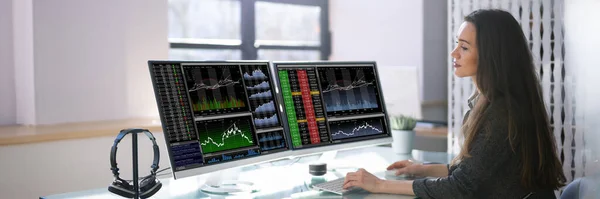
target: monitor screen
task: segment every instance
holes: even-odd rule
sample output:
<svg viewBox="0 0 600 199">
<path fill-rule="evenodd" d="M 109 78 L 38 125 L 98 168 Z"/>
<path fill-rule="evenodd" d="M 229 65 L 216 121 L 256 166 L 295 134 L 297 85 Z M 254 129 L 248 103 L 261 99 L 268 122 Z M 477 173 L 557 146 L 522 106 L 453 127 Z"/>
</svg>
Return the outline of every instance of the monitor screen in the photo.
<svg viewBox="0 0 600 199">
<path fill-rule="evenodd" d="M 256 160 L 247 160 L 253 157 L 258 157 L 289 150 L 288 142 L 284 133 L 277 102 L 274 95 L 274 86 L 268 61 L 243 62 L 201 62 L 149 61 L 149 67 L 167 146 L 173 172 L 176 179 L 178 172 L 236 161 L 233 166 L 242 164 L 238 160 L 246 160 L 242 163 L 252 163 L 262 160 L 272 160 L 273 156 Z M 202 171 L 206 172 L 229 167 L 223 166 Z M 201 172 L 191 172 L 185 176 L 198 174 Z"/>
<path fill-rule="evenodd" d="M 284 109 L 283 114 L 285 128 L 290 138 L 292 149 L 302 149 L 348 143 L 355 143 L 360 146 L 360 141 L 374 140 L 384 138 L 389 142 L 390 131 L 375 63 L 371 62 L 274 62 L 278 80 L 278 86 L 281 90 L 280 99 Z"/>
</svg>

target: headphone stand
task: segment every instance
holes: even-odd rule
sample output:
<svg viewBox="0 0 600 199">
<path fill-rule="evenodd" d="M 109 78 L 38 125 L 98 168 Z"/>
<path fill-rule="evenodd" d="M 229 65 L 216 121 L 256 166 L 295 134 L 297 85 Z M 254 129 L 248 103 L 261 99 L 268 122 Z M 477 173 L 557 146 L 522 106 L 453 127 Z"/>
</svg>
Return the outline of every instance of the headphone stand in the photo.
<svg viewBox="0 0 600 199">
<path fill-rule="evenodd" d="M 137 133 L 139 132 L 133 132 L 132 135 L 132 144 L 133 170 L 133 186 L 135 194 L 134 195 L 134 199 L 139 199 L 140 192 L 139 191 L 139 187 L 138 165 L 138 144 Z"/>
<path fill-rule="evenodd" d="M 111 148 L 110 162 L 114 180 L 108 188 L 108 191 L 117 195 L 127 198 L 133 198 L 137 199 L 142 198 L 148 198 L 158 192 L 162 186 L 160 182 L 156 177 L 156 173 L 159 167 L 160 152 L 155 138 L 149 130 L 145 129 L 124 129 L 119 132 Z M 116 162 L 117 146 L 122 139 L 130 133 L 132 137 L 132 156 L 133 178 L 131 183 L 119 177 L 119 169 Z M 147 176 L 143 176 L 140 181 L 138 165 L 138 133 L 144 133 L 152 142 L 153 146 L 154 158 L 153 160 L 151 174 Z"/>
</svg>

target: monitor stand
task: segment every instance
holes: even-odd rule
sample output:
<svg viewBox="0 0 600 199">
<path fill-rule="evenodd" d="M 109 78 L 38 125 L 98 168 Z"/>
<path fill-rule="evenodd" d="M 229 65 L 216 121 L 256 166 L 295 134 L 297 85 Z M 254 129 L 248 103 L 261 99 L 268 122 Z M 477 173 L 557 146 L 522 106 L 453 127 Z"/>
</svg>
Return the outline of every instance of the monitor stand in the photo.
<svg viewBox="0 0 600 199">
<path fill-rule="evenodd" d="M 337 155 L 337 150 L 333 150 L 335 151 L 327 151 L 322 153 L 318 161 L 321 162 L 325 163 L 332 162 L 335 158 Z"/>
<path fill-rule="evenodd" d="M 317 163 L 326 163 L 327 165 L 327 172 L 334 172 L 337 177 L 345 177 L 345 175 L 341 175 L 338 171 L 343 170 L 351 170 L 356 171 L 358 168 L 354 166 L 344 165 L 337 164 L 340 163 L 335 161 L 338 152 L 336 149 L 335 151 L 331 151 L 323 152 L 320 157 Z"/>
<path fill-rule="evenodd" d="M 210 173 L 205 183 L 200 189 L 205 192 L 213 194 L 227 194 L 246 193 L 250 193 L 258 191 L 257 187 L 251 182 L 238 180 L 238 177 L 241 172 L 241 168 L 232 168 L 228 169 L 214 172 Z"/>
</svg>

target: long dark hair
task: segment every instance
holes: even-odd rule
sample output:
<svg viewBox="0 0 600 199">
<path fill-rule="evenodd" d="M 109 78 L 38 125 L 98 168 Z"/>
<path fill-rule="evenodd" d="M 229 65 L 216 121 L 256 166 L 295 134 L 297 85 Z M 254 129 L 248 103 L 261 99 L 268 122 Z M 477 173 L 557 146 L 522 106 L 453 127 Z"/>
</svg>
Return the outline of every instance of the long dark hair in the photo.
<svg viewBox="0 0 600 199">
<path fill-rule="evenodd" d="M 506 103 L 498 104 L 502 109 L 506 110 L 508 125 L 508 138 L 512 152 L 518 157 L 521 164 L 521 184 L 526 188 L 532 191 L 548 189 L 557 189 L 565 184 L 566 180 L 562 169 L 562 165 L 558 158 L 555 139 L 551 130 L 539 82 L 528 43 L 519 24 L 510 13 L 500 10 L 477 10 L 465 17 L 465 21 L 474 24 L 476 31 L 476 40 L 478 51 L 478 69 L 474 80 L 480 92 L 480 97 L 463 127 L 465 138 L 464 146 L 456 160 L 471 157 L 468 153 L 470 145 L 484 121 L 484 111 L 498 99 L 503 98 Z"/>
</svg>

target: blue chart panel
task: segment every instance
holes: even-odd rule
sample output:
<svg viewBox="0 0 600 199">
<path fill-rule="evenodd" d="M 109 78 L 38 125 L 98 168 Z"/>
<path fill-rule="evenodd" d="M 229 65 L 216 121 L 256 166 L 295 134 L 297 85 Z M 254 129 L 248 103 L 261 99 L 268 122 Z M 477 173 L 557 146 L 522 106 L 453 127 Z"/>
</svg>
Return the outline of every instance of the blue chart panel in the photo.
<svg viewBox="0 0 600 199">
<path fill-rule="evenodd" d="M 271 90 L 266 90 L 268 91 L 260 92 L 259 92 L 255 94 L 250 95 L 249 98 L 249 99 L 253 99 L 268 98 L 272 98 L 272 95 Z"/>
<path fill-rule="evenodd" d="M 273 113 L 273 114 L 274 115 L 263 118 L 255 118 L 254 121 L 256 128 L 262 128 L 266 127 L 277 126 L 279 123 L 278 119 L 277 114 Z"/>
<path fill-rule="evenodd" d="M 198 142 L 187 144 L 183 144 L 171 145 L 171 151 L 173 158 L 174 165 L 176 170 L 183 169 L 196 165 L 200 165 L 203 163 L 202 154 L 200 150 L 200 146 Z"/>
<path fill-rule="evenodd" d="M 259 105 L 254 111 L 255 113 L 260 114 L 264 114 L 276 111 L 275 106 L 273 101 L 272 100 L 264 104 Z"/>
<path fill-rule="evenodd" d="M 267 151 L 285 148 L 286 146 L 285 139 L 282 131 L 277 131 L 273 132 L 269 132 L 263 133 L 258 134 L 258 138 L 260 147 L 262 151 Z"/>
<path fill-rule="evenodd" d="M 222 155 L 222 160 L 224 161 L 231 160 L 234 158 L 230 155 Z"/>
<path fill-rule="evenodd" d="M 266 70 L 266 67 L 257 66 L 254 70 L 245 72 L 242 77 L 246 80 L 264 80 L 268 79 L 268 77 L 263 70 Z M 250 69 L 255 67 L 247 66 L 243 69 Z"/>
<path fill-rule="evenodd" d="M 215 158 L 217 157 L 214 157 L 207 161 L 208 165 L 209 164 L 220 162 L 222 160 Z"/>
<path fill-rule="evenodd" d="M 256 107 L 253 112 L 254 117 L 254 121 L 253 121 L 257 129 L 258 128 L 267 128 L 271 127 L 280 126 L 280 125 L 274 102 L 272 99 L 268 99 L 270 100 L 266 100 L 252 101 L 252 106 Z"/>
<path fill-rule="evenodd" d="M 370 101 L 358 101 L 350 102 L 349 100 L 345 100 L 345 101 L 334 102 L 326 104 L 327 106 L 327 110 L 331 112 L 332 111 L 344 111 L 348 110 L 365 109 L 378 108 L 378 107 L 377 103 L 374 103 Z"/>
<path fill-rule="evenodd" d="M 265 81 L 262 81 L 261 83 L 251 86 L 249 86 L 245 87 L 249 90 L 253 91 L 254 90 L 265 90 L 270 89 L 270 85 L 269 82 Z"/>
<path fill-rule="evenodd" d="M 258 150 L 259 149 L 250 149 L 248 150 L 247 150 L 231 153 L 227 155 L 223 155 L 222 154 L 224 162 L 225 160 L 225 156 L 227 156 L 229 159 L 226 160 L 237 159 L 238 159 L 246 157 L 255 156 L 260 154 Z"/>
<path fill-rule="evenodd" d="M 325 107 L 328 115 L 333 116 L 368 113 L 381 112 L 380 99 L 378 91 L 378 83 L 375 76 L 374 68 L 370 67 L 345 67 L 343 68 L 319 68 L 319 75 L 321 82 L 323 100 L 325 103 Z"/>
<path fill-rule="evenodd" d="M 213 164 L 216 163 L 229 161 L 243 158 L 247 157 L 260 155 L 260 151 L 256 148 L 252 149 L 251 149 L 234 152 L 224 154 L 215 156 L 208 157 L 204 160 L 209 164 Z"/>
<path fill-rule="evenodd" d="M 351 120 L 334 121 L 330 122 L 331 135 L 333 140 L 337 140 L 367 136 L 381 134 L 386 134 L 385 129 L 382 124 L 382 118 L 379 117 L 377 118 L 355 119 Z"/>
<path fill-rule="evenodd" d="M 268 65 L 247 65 L 242 67 L 243 77 L 251 109 L 254 117 L 253 121 L 257 129 L 268 128 L 280 126 L 277 113 L 276 106 L 277 106 L 274 100 L 272 92 Z"/>
<path fill-rule="evenodd" d="M 249 110 L 249 106 L 246 102 L 246 97 L 239 67 L 234 65 L 212 66 L 195 66 L 189 65 L 184 67 L 185 83 L 187 86 L 193 111 L 196 116 L 202 116 L 238 112 L 245 112 Z"/>
</svg>

